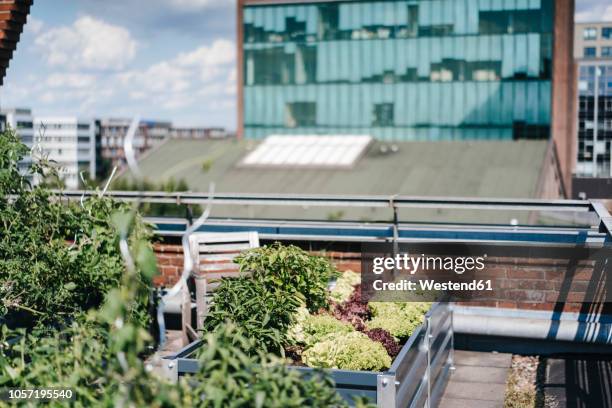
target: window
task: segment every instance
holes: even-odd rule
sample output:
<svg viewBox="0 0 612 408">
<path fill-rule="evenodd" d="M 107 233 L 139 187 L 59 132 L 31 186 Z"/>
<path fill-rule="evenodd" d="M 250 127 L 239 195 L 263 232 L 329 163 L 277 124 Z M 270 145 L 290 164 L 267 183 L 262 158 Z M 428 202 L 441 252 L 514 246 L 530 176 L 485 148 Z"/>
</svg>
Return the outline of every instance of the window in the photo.
<svg viewBox="0 0 612 408">
<path fill-rule="evenodd" d="M 605 100 L 605 110 L 609 112 L 612 112 L 612 98 L 609 98 Z"/>
<path fill-rule="evenodd" d="M 301 127 L 316 126 L 316 104 L 313 102 L 294 102 L 285 104 L 285 125 L 290 128 Z"/>
<path fill-rule="evenodd" d="M 503 11 L 481 11 L 479 14 L 479 32 L 482 34 L 494 34 L 517 33 L 540 32 L 541 15 L 539 10 L 505 10 Z"/>
<path fill-rule="evenodd" d="M 601 48 L 601 57 L 612 57 L 612 46 L 605 46 Z"/>
<path fill-rule="evenodd" d="M 602 38 L 607 39 L 612 39 L 612 26 L 608 26 L 610 27 L 602 27 Z"/>
<path fill-rule="evenodd" d="M 592 27 L 588 27 L 583 30 L 583 36 L 584 40 L 595 40 L 597 37 L 597 28 Z"/>
<path fill-rule="evenodd" d="M 21 121 L 17 121 L 16 125 L 17 129 L 32 129 L 33 127 L 33 123 L 31 122 Z"/>
<path fill-rule="evenodd" d="M 374 105 L 373 115 L 372 126 L 383 127 L 394 126 L 394 103 L 381 103 Z"/>
<path fill-rule="evenodd" d="M 586 58 L 595 58 L 596 56 L 596 47 L 585 47 L 583 56 Z"/>
</svg>

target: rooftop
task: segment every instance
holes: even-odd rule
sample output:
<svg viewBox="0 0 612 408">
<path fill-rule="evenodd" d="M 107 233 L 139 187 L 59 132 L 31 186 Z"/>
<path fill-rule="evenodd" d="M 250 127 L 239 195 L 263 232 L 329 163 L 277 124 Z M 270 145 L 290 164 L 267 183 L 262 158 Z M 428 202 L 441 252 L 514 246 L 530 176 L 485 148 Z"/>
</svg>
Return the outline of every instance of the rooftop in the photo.
<svg viewBox="0 0 612 408">
<path fill-rule="evenodd" d="M 386 142 L 376 141 L 370 144 L 361 158 L 350 168 L 289 168 L 243 167 L 240 162 L 259 145 L 257 141 L 226 139 L 222 140 L 169 140 L 141 159 L 140 166 L 149 181 L 156 182 L 171 179 L 184 179 L 192 191 L 207 192 L 210 182 L 215 182 L 217 192 L 297 194 L 329 194 L 372 195 L 397 194 L 413 196 L 441 196 L 503 198 L 536 198 L 538 182 L 543 165 L 547 147 L 547 141 L 512 141 Z M 234 207 L 228 208 L 215 207 L 213 216 L 231 217 L 288 218 L 364 220 L 389 220 L 390 212 L 385 208 L 351 208 L 340 212 L 335 208 L 316 207 L 304 208 L 286 207 L 278 208 L 262 206 L 245 208 Z M 444 221 L 450 217 L 456 220 L 458 215 L 465 221 L 494 222 L 507 222 L 497 214 L 484 214 L 473 211 L 430 209 L 409 210 L 405 208 L 400 215 L 404 219 L 430 221 Z"/>
</svg>

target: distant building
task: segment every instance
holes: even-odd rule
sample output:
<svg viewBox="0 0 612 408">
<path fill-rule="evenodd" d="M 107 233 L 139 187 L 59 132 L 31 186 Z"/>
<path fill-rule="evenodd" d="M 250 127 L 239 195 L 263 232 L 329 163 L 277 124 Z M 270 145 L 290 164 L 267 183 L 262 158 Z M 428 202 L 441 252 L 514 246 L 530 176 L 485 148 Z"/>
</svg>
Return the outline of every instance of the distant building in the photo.
<svg viewBox="0 0 612 408">
<path fill-rule="evenodd" d="M 15 131 L 19 137 L 21 141 L 31 149 L 33 147 L 34 139 L 34 133 L 33 118 L 31 110 L 27 108 L 12 108 L 10 109 L 2 109 L 2 115 L 4 116 L 5 126 Z M 18 164 L 24 174 L 26 169 L 30 167 L 32 160 L 31 156 L 29 154 Z"/>
<path fill-rule="evenodd" d="M 575 34 L 575 55 L 578 67 L 578 100 L 576 129 L 577 133 L 577 160 L 572 190 L 574 197 L 587 198 L 612 198 L 612 37 L 612 22 L 577 23 Z"/>
<path fill-rule="evenodd" d="M 534 0 L 506 0 L 484 1 L 460 0 L 329 1 L 303 2 L 288 0 L 238 0 L 238 137 L 261 139 L 272 134 L 364 134 L 382 140 L 409 141 L 468 140 L 554 139 L 566 191 L 570 188 L 571 175 L 575 162 L 574 110 L 575 106 L 575 68 L 572 57 L 574 1 Z"/>
<path fill-rule="evenodd" d="M 584 60 L 579 61 L 579 75 L 578 90 L 579 94 L 578 115 L 578 159 L 575 174 L 580 177 L 612 177 L 611 147 L 612 141 L 612 59 L 607 61 L 599 59 L 590 61 Z"/>
<path fill-rule="evenodd" d="M 95 153 L 96 127 L 94 121 L 81 119 L 73 116 L 49 117 L 42 117 L 34 116 L 34 129 L 36 137 L 36 142 L 40 144 L 42 151 L 47 157 L 58 164 L 60 175 L 67 189 L 76 189 L 82 186 L 80 174 L 83 171 L 85 180 L 94 178 L 96 171 L 96 158 Z"/>
<path fill-rule="evenodd" d="M 229 133 L 223 128 L 219 127 L 205 128 L 207 127 L 174 127 L 170 129 L 170 137 L 176 139 L 198 139 L 221 138 L 228 137 Z"/>
<path fill-rule="evenodd" d="M 574 52 L 575 59 L 612 59 L 612 22 L 593 22 L 589 23 L 576 23 L 575 31 Z"/>
<path fill-rule="evenodd" d="M 132 120 L 127 118 L 106 118 L 100 120 L 101 149 L 100 147 L 101 160 L 109 162 L 110 166 L 123 166 L 125 162 L 124 144 L 124 140 Z M 162 121 L 142 120 L 140 123 L 139 129 L 134 139 L 134 148 L 138 157 L 170 136 L 171 122 Z"/>
</svg>

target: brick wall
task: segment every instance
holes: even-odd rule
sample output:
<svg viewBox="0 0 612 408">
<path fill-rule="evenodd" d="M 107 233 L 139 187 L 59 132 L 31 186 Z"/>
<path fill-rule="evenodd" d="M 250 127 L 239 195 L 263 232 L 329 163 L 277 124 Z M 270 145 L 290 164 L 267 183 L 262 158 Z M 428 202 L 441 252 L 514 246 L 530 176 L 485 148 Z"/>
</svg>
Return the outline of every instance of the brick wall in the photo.
<svg viewBox="0 0 612 408">
<path fill-rule="evenodd" d="M 600 279 L 594 276 L 594 261 L 581 261 L 574 264 L 567 260 L 551 259 L 536 259 L 492 257 L 487 259 L 485 270 L 477 273 L 479 278 L 492 280 L 492 286 L 503 290 L 495 293 L 496 301 L 481 301 L 461 302 L 467 305 L 536 310 L 551 310 L 573 312 L 583 311 L 593 305 L 583 303 L 588 287 Z M 177 281 L 182 270 L 183 262 L 182 248 L 176 244 L 154 244 L 161 276 L 156 277 L 155 285 L 170 286 Z M 325 251 L 316 251 L 315 254 L 329 257 L 333 264 L 341 271 L 350 270 L 361 273 L 361 258 L 359 252 Z M 564 278 L 569 275 L 573 278 L 564 282 Z"/>
</svg>

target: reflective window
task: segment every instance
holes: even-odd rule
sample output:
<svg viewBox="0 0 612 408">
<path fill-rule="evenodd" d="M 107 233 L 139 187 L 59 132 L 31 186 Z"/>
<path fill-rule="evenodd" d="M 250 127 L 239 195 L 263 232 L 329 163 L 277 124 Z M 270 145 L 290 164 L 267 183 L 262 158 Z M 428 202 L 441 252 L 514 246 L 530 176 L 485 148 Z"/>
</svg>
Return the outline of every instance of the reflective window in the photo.
<svg viewBox="0 0 612 408">
<path fill-rule="evenodd" d="M 380 103 L 374 105 L 373 114 L 372 126 L 379 127 L 385 127 L 394 125 L 394 103 Z"/>
<path fill-rule="evenodd" d="M 596 47 L 585 47 L 584 50 L 583 56 L 586 58 L 592 58 L 596 57 Z"/>
<path fill-rule="evenodd" d="M 286 126 L 290 128 L 310 126 L 316 126 L 316 104 L 312 102 L 294 102 L 292 103 L 287 103 L 285 111 L 285 120 Z"/>
<path fill-rule="evenodd" d="M 381 139 L 414 140 L 481 138 L 508 139 L 519 137 L 547 137 L 551 112 L 551 88 L 554 0 L 355 0 L 349 1 L 246 6 L 243 10 L 244 37 L 243 72 L 245 137 L 260 138 L 276 133 L 308 133 L 300 127 L 316 127 L 315 133 L 368 134 Z"/>
<path fill-rule="evenodd" d="M 601 47 L 601 56 L 604 57 L 612 57 L 612 46 L 603 46 L 605 47 Z"/>
<path fill-rule="evenodd" d="M 585 28 L 583 31 L 583 38 L 586 40 L 593 40 L 597 38 L 597 28 L 591 27 L 589 28 Z"/>
<path fill-rule="evenodd" d="M 607 39 L 612 39 L 612 26 L 608 26 L 610 27 L 602 27 L 602 38 Z"/>
</svg>

